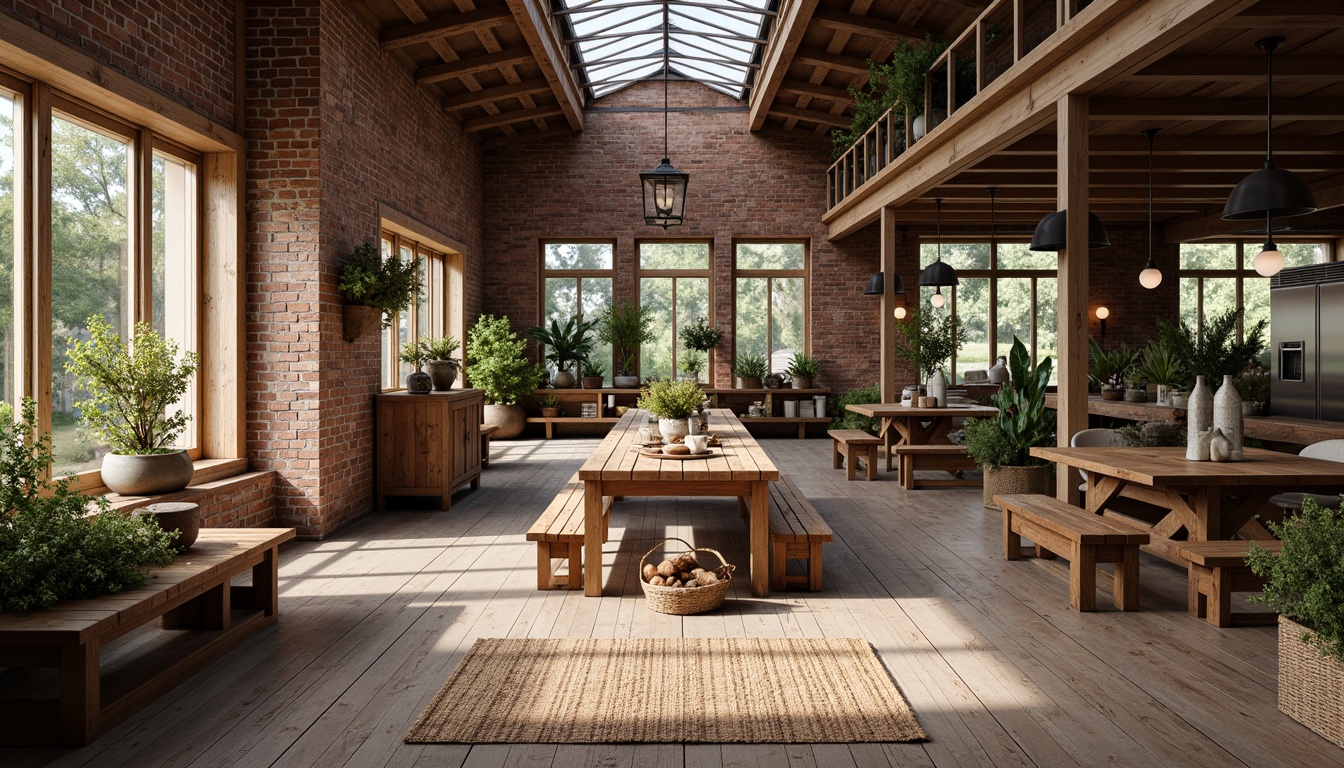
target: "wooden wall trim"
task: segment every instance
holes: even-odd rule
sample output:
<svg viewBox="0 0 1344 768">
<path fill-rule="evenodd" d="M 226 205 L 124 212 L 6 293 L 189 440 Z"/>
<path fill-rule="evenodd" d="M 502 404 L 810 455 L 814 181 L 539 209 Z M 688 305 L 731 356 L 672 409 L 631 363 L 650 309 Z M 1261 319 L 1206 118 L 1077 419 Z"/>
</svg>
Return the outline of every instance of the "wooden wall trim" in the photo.
<svg viewBox="0 0 1344 768">
<path fill-rule="evenodd" d="M 390 230 L 407 237 L 423 245 L 444 253 L 465 255 L 469 249 L 459 241 L 423 222 L 380 201 L 377 205 L 377 214 L 380 220 L 380 228 Z"/>
<path fill-rule="evenodd" d="M 239 458 L 246 456 L 244 367 L 246 258 L 245 254 L 244 155 L 238 151 L 205 154 L 202 173 L 203 197 L 203 237 L 201 305 L 202 347 L 200 357 L 202 388 L 202 438 L 200 442 L 204 457 L 212 459 Z"/>
</svg>

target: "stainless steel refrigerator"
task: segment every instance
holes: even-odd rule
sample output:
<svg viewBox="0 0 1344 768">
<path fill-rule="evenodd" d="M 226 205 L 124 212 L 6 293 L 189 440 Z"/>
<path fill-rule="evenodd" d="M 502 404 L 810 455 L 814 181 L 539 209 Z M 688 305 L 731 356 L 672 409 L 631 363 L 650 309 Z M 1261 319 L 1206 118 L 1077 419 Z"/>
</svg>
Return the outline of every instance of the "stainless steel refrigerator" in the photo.
<svg viewBox="0 0 1344 768">
<path fill-rule="evenodd" d="M 1271 320 L 1270 325 L 1272 358 L 1270 412 L 1277 415 L 1344 422 L 1344 261 L 1283 270 L 1271 280 Z"/>
</svg>

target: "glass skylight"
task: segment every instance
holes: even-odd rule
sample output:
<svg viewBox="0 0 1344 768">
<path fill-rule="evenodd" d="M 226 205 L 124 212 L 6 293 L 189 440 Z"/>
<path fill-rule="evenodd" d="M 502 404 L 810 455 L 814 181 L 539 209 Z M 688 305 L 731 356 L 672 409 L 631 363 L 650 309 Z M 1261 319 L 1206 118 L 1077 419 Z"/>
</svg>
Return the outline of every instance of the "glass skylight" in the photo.
<svg viewBox="0 0 1344 768">
<path fill-rule="evenodd" d="M 737 99 L 743 99 L 754 80 L 753 74 L 774 14 L 772 0 L 699 0 L 695 2 L 668 0 L 668 31 L 664 37 L 664 3 L 660 0 L 557 0 L 562 7 L 555 12 L 568 42 L 575 44 L 581 59 L 576 68 L 582 82 L 595 99 L 630 84 L 662 75 L 665 38 L 667 42 L 670 72 L 704 84 Z"/>
</svg>

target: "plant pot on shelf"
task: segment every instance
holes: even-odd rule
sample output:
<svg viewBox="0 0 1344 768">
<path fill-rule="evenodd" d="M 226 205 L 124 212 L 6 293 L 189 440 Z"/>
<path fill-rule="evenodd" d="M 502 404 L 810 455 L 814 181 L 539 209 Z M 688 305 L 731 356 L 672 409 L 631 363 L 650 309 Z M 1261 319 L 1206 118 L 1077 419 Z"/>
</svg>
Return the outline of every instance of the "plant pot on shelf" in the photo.
<svg viewBox="0 0 1344 768">
<path fill-rule="evenodd" d="M 1341 716 L 1340 702 L 1344 700 L 1344 663 L 1333 657 L 1323 657 L 1317 647 L 1306 643 L 1301 638 L 1309 629 L 1285 616 L 1279 615 L 1278 708 L 1287 715 L 1338 746 L 1344 747 L 1344 720 Z"/>
<path fill-rule="evenodd" d="M 1125 390 L 1120 387 L 1111 387 L 1103 386 L 1101 392 L 1103 400 L 1110 401 L 1120 401 L 1124 399 Z"/>
<path fill-rule="evenodd" d="M 432 391 L 433 387 L 432 377 L 418 366 L 415 371 L 407 375 L 406 380 L 406 389 L 409 394 L 418 394 L 427 395 Z"/>
<path fill-rule="evenodd" d="M 556 373 L 552 379 L 552 386 L 556 388 L 571 388 L 576 384 L 576 379 L 572 372 L 565 370 L 561 370 Z"/>
<path fill-rule="evenodd" d="M 1243 401 L 1241 405 L 1242 413 L 1244 417 L 1263 415 L 1265 408 L 1265 404 L 1257 401 Z"/>
<path fill-rule="evenodd" d="M 1188 405 L 1188 392 L 1178 390 L 1173 388 L 1169 393 L 1169 402 L 1171 406 L 1176 409 L 1186 409 Z"/>
<path fill-rule="evenodd" d="M 559 416 L 559 407 L 544 407 L 540 409 L 542 417 L 547 418 L 555 418 Z"/>
<path fill-rule="evenodd" d="M 425 365 L 427 372 L 431 378 L 433 386 L 433 391 L 450 391 L 457 377 L 459 369 L 458 363 L 451 360 L 430 360 Z"/>
<path fill-rule="evenodd" d="M 485 404 L 484 409 L 483 420 L 485 424 L 498 425 L 498 430 L 493 433 L 492 439 L 507 439 L 516 437 L 522 433 L 526 424 L 526 414 L 521 405 L 503 405 Z"/>
<path fill-rule="evenodd" d="M 187 487 L 192 479 L 194 471 L 192 461 L 185 451 L 174 451 L 169 453 L 140 455 L 109 453 L 102 458 L 101 475 L 103 484 L 118 494 L 132 496 L 143 496 L 175 492 Z"/>
<path fill-rule="evenodd" d="M 198 537 L 200 525 L 200 504 L 189 502 L 164 502 L 150 505 L 134 513 L 139 516 L 152 516 L 161 529 L 170 532 L 176 530 L 177 534 L 170 544 L 179 553 L 184 552 L 191 547 Z"/>
<path fill-rule="evenodd" d="M 613 377 L 613 386 L 616 388 L 624 388 L 637 389 L 639 386 L 639 377 L 635 375 L 617 375 Z"/>
<path fill-rule="evenodd" d="M 379 308 L 370 306 L 353 304 L 345 304 L 343 308 L 343 338 L 348 342 L 354 342 L 366 334 L 382 321 L 382 312 Z"/>
<path fill-rule="evenodd" d="M 794 378 L 791 383 L 792 389 L 809 389 L 813 387 L 814 378 L 812 377 L 799 376 Z"/>
<path fill-rule="evenodd" d="M 736 377 L 736 388 L 741 389 L 762 389 L 762 381 L 758 378 L 748 378 Z"/>
<path fill-rule="evenodd" d="M 1047 465 L 1025 467 L 1019 466 L 983 466 L 983 504 L 986 508 L 998 510 L 1002 508 L 993 502 L 993 496 L 1011 494 L 1037 494 L 1050 495 L 1054 492 L 1055 474 L 1053 465 Z"/>
<path fill-rule="evenodd" d="M 1124 401 L 1132 403 L 1147 403 L 1147 392 L 1146 388 L 1128 388 L 1124 390 Z"/>
<path fill-rule="evenodd" d="M 600 376 L 585 376 L 581 378 L 582 387 L 585 389 L 603 389 L 604 377 Z"/>
</svg>

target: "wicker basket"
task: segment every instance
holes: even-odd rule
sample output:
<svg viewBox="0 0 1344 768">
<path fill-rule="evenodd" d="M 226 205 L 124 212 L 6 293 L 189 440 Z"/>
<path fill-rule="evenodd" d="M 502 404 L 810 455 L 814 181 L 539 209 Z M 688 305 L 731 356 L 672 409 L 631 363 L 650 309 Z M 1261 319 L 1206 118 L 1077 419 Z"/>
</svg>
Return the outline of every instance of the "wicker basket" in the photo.
<svg viewBox="0 0 1344 768">
<path fill-rule="evenodd" d="M 1302 637 L 1309 629 L 1280 614 L 1279 621 L 1278 705 L 1280 710 L 1336 745 L 1344 747 L 1344 682 L 1344 663 L 1333 657 L 1322 657 L 1317 647 L 1303 642 Z"/>
<path fill-rule="evenodd" d="M 642 557 L 638 569 L 643 590 L 647 599 L 648 607 L 655 612 L 674 615 L 690 615 L 713 610 L 722 605 L 732 582 L 731 574 L 736 567 L 727 563 L 720 552 L 712 549 L 691 547 L 689 543 L 678 538 L 669 538 L 659 542 Z M 681 588 L 650 585 L 643 575 L 644 567 L 651 555 L 661 550 L 662 546 L 671 540 L 685 545 L 687 552 L 707 552 L 713 554 L 721 564 L 714 572 L 720 580 L 717 584 L 693 588 Z"/>
<path fill-rule="evenodd" d="M 1048 464 L 1043 466 L 1024 467 L 1012 466 L 984 467 L 983 488 L 983 505 L 988 509 L 999 510 L 1002 508 L 993 502 L 994 496 L 1012 494 L 1037 494 L 1054 495 L 1054 465 Z"/>
</svg>

